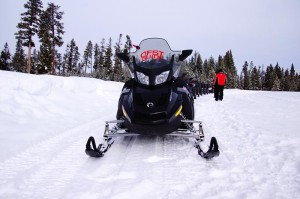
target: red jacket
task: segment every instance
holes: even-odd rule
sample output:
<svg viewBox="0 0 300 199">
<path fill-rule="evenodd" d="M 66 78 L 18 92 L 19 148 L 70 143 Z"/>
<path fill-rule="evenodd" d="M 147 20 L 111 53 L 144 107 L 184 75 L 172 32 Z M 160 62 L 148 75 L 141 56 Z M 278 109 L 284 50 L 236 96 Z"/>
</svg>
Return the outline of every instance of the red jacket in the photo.
<svg viewBox="0 0 300 199">
<path fill-rule="evenodd" d="M 226 83 L 226 74 L 222 73 L 224 72 L 220 72 L 215 75 L 213 85 L 217 85 L 215 84 L 222 86 L 224 86 Z"/>
</svg>

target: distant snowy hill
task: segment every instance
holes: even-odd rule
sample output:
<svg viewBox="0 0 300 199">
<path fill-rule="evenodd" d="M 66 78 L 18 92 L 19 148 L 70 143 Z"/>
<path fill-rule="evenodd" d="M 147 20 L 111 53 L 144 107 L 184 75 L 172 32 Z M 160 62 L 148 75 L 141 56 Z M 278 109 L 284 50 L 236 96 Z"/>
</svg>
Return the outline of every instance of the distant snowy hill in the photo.
<svg viewBox="0 0 300 199">
<path fill-rule="evenodd" d="M 94 159 L 86 156 L 84 152 L 86 140 L 92 134 L 99 142 L 104 130 L 104 121 L 115 119 L 119 95 L 123 84 L 88 78 L 70 77 L 58 77 L 46 75 L 32 75 L 10 72 L 0 71 L 0 199 L 47 199 L 90 199 L 111 198 L 150 199 L 159 198 L 163 199 L 202 198 L 300 198 L 300 133 L 299 129 L 300 113 L 300 93 L 284 92 L 265 92 L 257 91 L 225 90 L 224 102 L 215 102 L 211 94 L 197 98 L 195 102 L 196 120 L 202 120 L 208 141 L 211 135 L 218 138 L 221 153 L 219 157 L 208 161 L 201 158 L 194 147 L 192 139 L 168 137 L 136 137 L 118 138 L 108 153 L 102 159 Z"/>
</svg>

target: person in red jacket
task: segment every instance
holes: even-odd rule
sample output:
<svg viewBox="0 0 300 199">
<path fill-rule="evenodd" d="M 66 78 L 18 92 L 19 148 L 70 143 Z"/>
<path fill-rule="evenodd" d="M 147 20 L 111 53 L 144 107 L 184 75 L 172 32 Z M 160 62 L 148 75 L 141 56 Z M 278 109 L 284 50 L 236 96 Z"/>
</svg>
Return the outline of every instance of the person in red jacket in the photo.
<svg viewBox="0 0 300 199">
<path fill-rule="evenodd" d="M 216 101 L 221 100 L 222 102 L 223 98 L 223 93 L 224 87 L 226 84 L 226 74 L 222 72 L 224 71 L 221 69 L 219 69 L 216 74 L 214 78 L 213 84 L 214 88 L 214 97 Z"/>
</svg>

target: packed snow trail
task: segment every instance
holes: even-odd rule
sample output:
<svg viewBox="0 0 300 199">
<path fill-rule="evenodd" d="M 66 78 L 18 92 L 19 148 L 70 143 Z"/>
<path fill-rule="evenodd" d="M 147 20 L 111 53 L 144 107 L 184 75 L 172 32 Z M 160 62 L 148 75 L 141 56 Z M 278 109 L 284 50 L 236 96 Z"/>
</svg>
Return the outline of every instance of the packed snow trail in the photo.
<svg viewBox="0 0 300 199">
<path fill-rule="evenodd" d="M 86 78 L 39 76 L 0 71 L 0 120 L 1 124 L 0 135 L 1 140 L 0 151 L 0 198 L 11 199 L 47 199 L 75 199 L 156 198 L 261 198 L 300 198 L 300 134 L 297 126 L 300 120 L 300 93 L 243 91 L 225 89 L 224 102 L 215 102 L 211 94 L 199 97 L 195 100 L 196 120 L 202 121 L 207 142 L 212 135 L 218 138 L 220 149 L 220 156 L 208 161 L 200 157 L 193 145 L 193 139 L 173 137 L 133 137 L 117 138 L 111 149 L 101 159 L 89 158 L 84 152 L 86 140 L 90 135 L 94 136 L 99 144 L 104 130 L 104 121 L 114 119 L 120 92 L 123 84 Z"/>
</svg>

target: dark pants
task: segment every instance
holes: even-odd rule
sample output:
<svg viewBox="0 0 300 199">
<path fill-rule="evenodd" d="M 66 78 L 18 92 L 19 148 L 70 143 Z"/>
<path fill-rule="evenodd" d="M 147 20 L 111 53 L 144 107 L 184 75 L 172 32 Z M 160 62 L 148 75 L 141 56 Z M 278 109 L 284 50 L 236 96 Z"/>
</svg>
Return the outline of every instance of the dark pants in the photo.
<svg viewBox="0 0 300 199">
<path fill-rule="evenodd" d="M 214 97 L 216 101 L 221 100 L 223 100 L 223 94 L 224 86 L 216 85 L 214 87 Z"/>
</svg>

